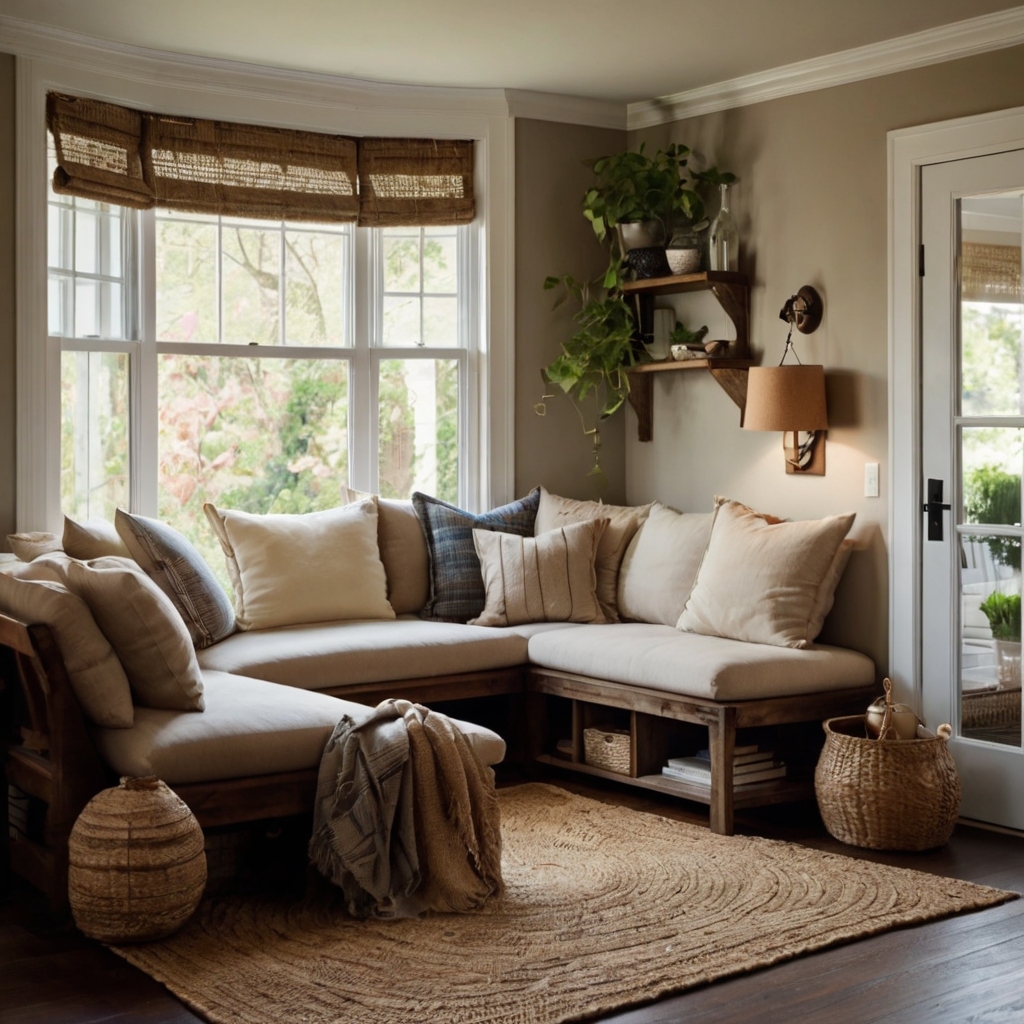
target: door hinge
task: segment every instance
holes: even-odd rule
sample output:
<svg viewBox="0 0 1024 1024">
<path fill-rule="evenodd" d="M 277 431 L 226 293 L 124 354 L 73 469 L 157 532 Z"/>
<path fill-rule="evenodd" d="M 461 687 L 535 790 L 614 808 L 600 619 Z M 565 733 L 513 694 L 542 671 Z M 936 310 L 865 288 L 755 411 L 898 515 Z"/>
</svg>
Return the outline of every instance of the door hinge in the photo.
<svg viewBox="0 0 1024 1024">
<path fill-rule="evenodd" d="M 925 247 L 922 242 L 919 246 L 919 276 L 924 277 L 925 275 Z"/>
</svg>

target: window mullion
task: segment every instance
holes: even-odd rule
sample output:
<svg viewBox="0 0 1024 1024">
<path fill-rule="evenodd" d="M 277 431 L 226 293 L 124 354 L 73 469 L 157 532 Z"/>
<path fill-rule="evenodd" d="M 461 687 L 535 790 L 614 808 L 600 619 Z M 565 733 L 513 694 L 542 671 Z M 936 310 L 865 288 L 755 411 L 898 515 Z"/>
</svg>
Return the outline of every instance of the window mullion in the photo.
<svg viewBox="0 0 1024 1024">
<path fill-rule="evenodd" d="M 355 266 L 353 295 L 355 310 L 355 329 L 353 355 L 349 385 L 349 462 L 350 484 L 356 489 L 375 492 L 377 480 L 376 362 L 370 349 L 378 344 L 379 326 L 378 304 L 379 300 L 378 246 L 372 230 L 355 228 L 354 233 Z"/>
<path fill-rule="evenodd" d="M 156 344 L 156 216 L 153 210 L 138 213 L 138 258 L 135 262 L 134 285 L 137 292 L 138 322 L 137 326 L 139 345 L 137 355 L 133 357 L 132 392 L 133 409 L 131 439 L 131 500 L 133 511 L 155 518 L 159 513 L 159 366 Z"/>
</svg>

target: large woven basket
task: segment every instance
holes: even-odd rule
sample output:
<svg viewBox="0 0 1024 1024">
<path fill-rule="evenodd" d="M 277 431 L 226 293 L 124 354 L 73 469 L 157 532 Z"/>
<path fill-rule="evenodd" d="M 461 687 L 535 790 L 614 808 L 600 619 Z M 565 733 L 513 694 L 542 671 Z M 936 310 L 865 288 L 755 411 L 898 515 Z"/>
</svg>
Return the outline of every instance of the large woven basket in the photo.
<svg viewBox="0 0 1024 1024">
<path fill-rule="evenodd" d="M 941 727 L 936 738 L 907 740 L 867 740 L 864 715 L 830 719 L 824 723 L 826 739 L 815 773 L 815 788 L 821 816 L 830 834 L 845 843 L 871 849 L 917 851 L 941 846 L 948 841 L 956 821 L 961 797 L 961 783 L 947 745 L 948 726 Z"/>
<path fill-rule="evenodd" d="M 166 784 L 155 778 L 122 778 L 119 786 L 100 792 L 88 803 L 74 825 L 69 840 L 69 900 L 76 925 L 88 936 L 109 943 L 148 941 L 170 935 L 192 915 L 203 893 L 207 872 L 203 832 L 189 808 Z"/>
</svg>

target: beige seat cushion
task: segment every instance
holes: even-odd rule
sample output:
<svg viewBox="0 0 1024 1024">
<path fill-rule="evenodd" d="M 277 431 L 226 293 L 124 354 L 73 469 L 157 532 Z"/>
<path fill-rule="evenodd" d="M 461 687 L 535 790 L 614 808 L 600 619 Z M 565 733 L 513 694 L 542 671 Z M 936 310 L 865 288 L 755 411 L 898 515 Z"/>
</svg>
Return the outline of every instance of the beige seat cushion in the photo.
<svg viewBox="0 0 1024 1024">
<path fill-rule="evenodd" d="M 638 528 L 646 518 L 652 506 L 648 505 L 634 507 L 609 505 L 598 502 L 571 499 L 552 494 L 542 487 L 534 531 L 535 536 L 563 526 L 604 517 L 609 521 L 599 544 L 595 564 L 597 583 L 597 596 L 606 619 L 610 622 L 618 622 L 617 592 L 620 566 L 628 546 Z"/>
<path fill-rule="evenodd" d="M 63 567 L 67 587 L 86 602 L 97 624 L 115 651 L 128 679 L 137 706 L 187 711 L 203 711 L 202 679 L 191 639 L 183 621 L 168 597 L 129 559 L 107 556 L 85 562 L 69 559 Z M 60 556 L 52 555 L 47 559 L 54 560 Z"/>
<path fill-rule="evenodd" d="M 240 632 L 197 654 L 203 670 L 216 669 L 313 690 L 360 683 L 420 678 L 504 668 L 524 664 L 527 656 L 527 639 L 514 631 L 408 618 L 390 622 L 362 621 L 317 624 L 262 631 Z"/>
<path fill-rule="evenodd" d="M 419 613 L 427 603 L 430 593 L 429 555 L 421 524 L 411 501 L 400 501 L 378 497 L 378 544 L 388 583 L 388 599 L 397 615 Z M 347 505 L 373 496 L 347 487 L 342 487 L 342 501 Z"/>
<path fill-rule="evenodd" d="M 724 500 L 716 510 L 711 536 L 687 604 L 676 625 L 680 630 L 764 644 L 801 648 L 813 642 L 828 610 L 821 597 L 822 584 L 835 588 L 838 578 L 833 569 L 842 544 L 854 521 L 853 513 L 809 521 L 770 523 L 765 517 L 736 502 Z"/>
<path fill-rule="evenodd" d="M 207 709 L 200 715 L 144 708 L 136 708 L 136 724 L 131 730 L 96 729 L 93 733 L 102 757 L 118 775 L 155 775 L 172 785 L 278 773 L 317 768 L 326 742 L 337 722 L 346 714 L 358 717 L 373 713 L 368 706 L 256 679 L 208 671 L 203 675 Z M 505 742 L 492 731 L 458 721 L 482 761 L 493 765 L 504 758 Z"/>
<path fill-rule="evenodd" d="M 640 623 L 623 623 L 614 625 L 587 625 L 568 630 L 535 634 L 529 641 L 530 661 L 538 666 L 680 694 L 723 701 L 737 701 L 794 695 L 872 684 L 876 678 L 872 660 L 851 650 L 822 646 L 793 649 L 680 632 L 669 626 Z"/>
<path fill-rule="evenodd" d="M 618 606 L 620 617 L 627 620 L 675 625 L 687 602 L 709 539 L 714 518 L 714 513 L 681 513 L 656 501 L 648 516 L 633 538 L 623 559 L 618 578 Z"/>
<path fill-rule="evenodd" d="M 608 519 L 593 519 L 548 531 L 533 538 L 485 530 L 473 530 L 474 544 L 481 566 L 486 593 L 486 605 L 481 615 L 470 621 L 469 625 L 506 626 L 542 621 L 587 623 L 604 622 L 605 618 L 596 595 L 595 556 L 602 536 L 608 524 Z"/>
<path fill-rule="evenodd" d="M 42 624 L 50 628 L 60 650 L 74 694 L 87 718 L 95 724 L 116 729 L 130 728 L 133 723 L 132 698 L 128 680 L 121 664 L 85 602 L 61 584 L 39 576 L 39 563 L 19 563 L 19 572 L 36 575 L 36 579 L 20 578 L 14 573 L 0 572 L 0 611 L 29 625 Z"/>
<path fill-rule="evenodd" d="M 220 542 L 235 591 L 237 623 L 242 630 L 351 619 L 392 619 L 396 616 L 387 599 L 387 579 L 378 548 L 378 515 L 375 497 L 349 505 L 311 513 L 255 515 L 205 504 L 203 508 Z"/>
</svg>

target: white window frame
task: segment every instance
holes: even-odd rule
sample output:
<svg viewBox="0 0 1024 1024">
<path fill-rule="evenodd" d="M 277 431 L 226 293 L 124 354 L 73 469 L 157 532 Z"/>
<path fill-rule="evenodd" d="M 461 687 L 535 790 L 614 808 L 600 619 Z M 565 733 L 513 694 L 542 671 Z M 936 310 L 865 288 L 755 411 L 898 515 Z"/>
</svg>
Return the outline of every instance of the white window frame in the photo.
<svg viewBox="0 0 1024 1024">
<path fill-rule="evenodd" d="M 925 165 L 1024 148 L 1024 106 L 1012 109 L 888 132 L 889 407 L 889 671 L 900 700 L 921 709 L 922 593 L 921 570 L 922 507 L 921 466 L 921 365 L 922 321 L 919 246 L 921 242 L 921 170 Z"/>
<path fill-rule="evenodd" d="M 60 353 L 71 339 L 49 340 L 47 322 L 46 141 L 45 96 L 52 89 L 147 109 L 343 134 L 468 138 L 476 140 L 477 217 L 468 233 L 472 278 L 479 284 L 467 302 L 478 343 L 474 349 L 445 349 L 439 356 L 463 359 L 467 371 L 460 374 L 460 459 L 465 459 L 459 503 L 473 511 L 504 503 L 513 497 L 514 448 L 513 255 L 513 122 L 497 91 L 429 90 L 355 83 L 331 76 L 289 73 L 226 62 L 116 49 L 117 75 L 109 73 L 113 55 L 65 38 L 40 42 L 41 55 L 18 56 L 16 109 L 17 383 L 17 529 L 60 529 Z M 350 385 L 350 417 L 353 403 L 376 403 L 376 384 L 372 374 L 380 358 L 427 358 L 427 352 L 359 346 L 348 352 L 355 379 L 371 379 L 372 387 Z M 350 449 L 351 485 L 373 490 L 371 451 L 377 442 L 375 420 L 373 429 Z M 141 510 L 155 508 L 156 472 L 133 473 L 132 503 Z M 132 449 L 141 454 L 156 451 L 156 422 L 139 421 Z M 151 401 L 155 392 L 155 375 L 151 369 L 132 375 L 139 381 L 133 401 Z M 155 295 L 155 281 L 141 280 L 140 324 L 152 318 L 145 295 Z M 85 340 L 89 348 L 136 351 L 141 343 Z M 372 316 L 367 312 L 354 328 L 370 338 Z M 202 351 L 228 355 L 227 346 L 202 346 Z M 369 248 L 356 245 L 356 259 L 370 260 Z M 288 347 L 288 355 L 301 356 L 301 349 Z M 142 265 L 154 274 L 152 259 Z"/>
</svg>

